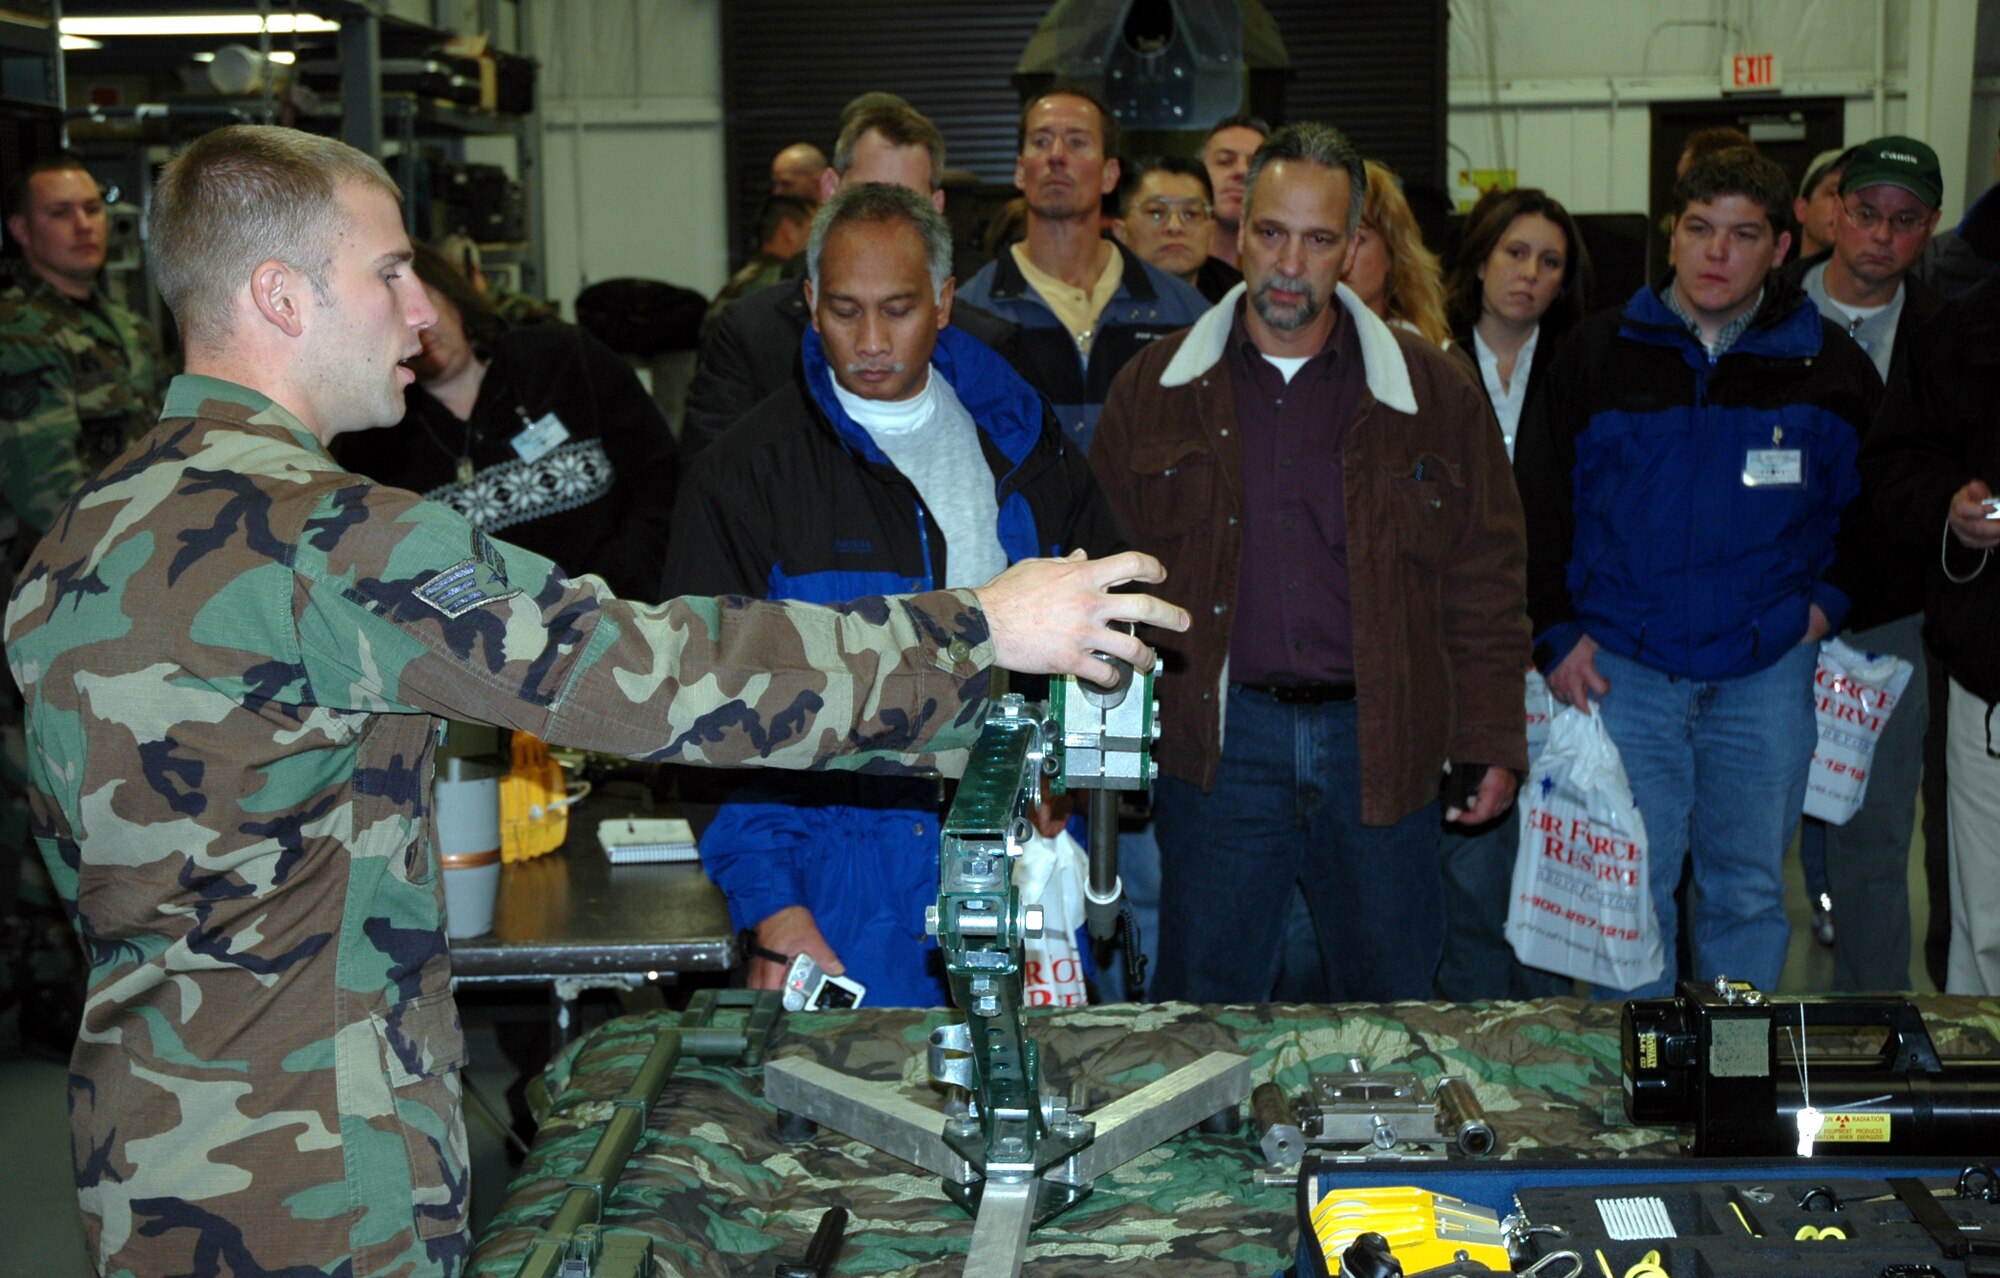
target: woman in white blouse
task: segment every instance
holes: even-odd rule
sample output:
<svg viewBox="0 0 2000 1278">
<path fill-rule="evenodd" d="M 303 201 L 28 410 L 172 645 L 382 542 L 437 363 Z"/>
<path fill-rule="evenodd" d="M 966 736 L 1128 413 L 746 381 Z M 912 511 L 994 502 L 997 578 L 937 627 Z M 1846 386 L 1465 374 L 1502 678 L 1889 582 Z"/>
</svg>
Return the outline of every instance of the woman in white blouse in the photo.
<svg viewBox="0 0 2000 1278">
<path fill-rule="evenodd" d="M 1589 269 L 1587 255 L 1574 222 L 1561 203 L 1537 188 L 1490 193 L 1474 208 L 1457 262 L 1447 285 L 1447 305 L 1456 340 L 1452 347 L 1472 364 L 1490 398 L 1511 458 L 1520 415 L 1557 338 L 1584 315 Z"/>
<path fill-rule="evenodd" d="M 1472 210 L 1466 238 L 1447 286 L 1447 304 L 1456 339 L 1449 349 L 1469 365 L 1487 390 L 1511 457 L 1523 408 L 1534 393 L 1558 338 L 1585 314 L 1588 263 L 1575 223 L 1561 204 L 1537 189 L 1490 193 Z M 1512 810 L 1491 825 L 1471 832 L 1448 826 L 1439 835 L 1448 937 L 1436 979 L 1437 993 L 1448 1000 L 1529 999 L 1572 994 L 1569 978 L 1522 965 L 1503 933 L 1518 843 L 1518 814 Z"/>
</svg>

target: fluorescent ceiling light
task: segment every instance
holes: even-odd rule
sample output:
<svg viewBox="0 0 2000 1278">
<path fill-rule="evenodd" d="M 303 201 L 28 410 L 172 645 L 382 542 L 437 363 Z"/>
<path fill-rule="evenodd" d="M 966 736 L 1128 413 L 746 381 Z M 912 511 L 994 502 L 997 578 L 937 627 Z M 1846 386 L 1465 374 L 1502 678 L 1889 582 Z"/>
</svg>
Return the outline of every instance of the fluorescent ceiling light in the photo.
<svg viewBox="0 0 2000 1278">
<path fill-rule="evenodd" d="M 65 34 L 60 37 L 60 47 L 64 50 L 96 50 L 104 47 L 101 41 L 94 40 L 79 36 Z"/>
<path fill-rule="evenodd" d="M 267 23 L 254 14 L 169 14 L 149 16 L 92 17 L 64 17 L 60 23 L 62 34 L 91 37 L 118 36 L 233 36 L 256 35 L 266 29 L 275 34 L 336 32 L 340 28 L 338 23 L 313 14 L 272 14 Z"/>
<path fill-rule="evenodd" d="M 286 50 L 274 50 L 268 56 L 270 62 L 289 65 L 296 63 L 296 53 Z M 214 51 L 203 51 L 191 55 L 191 60 L 204 64 L 213 62 L 217 56 Z"/>
</svg>

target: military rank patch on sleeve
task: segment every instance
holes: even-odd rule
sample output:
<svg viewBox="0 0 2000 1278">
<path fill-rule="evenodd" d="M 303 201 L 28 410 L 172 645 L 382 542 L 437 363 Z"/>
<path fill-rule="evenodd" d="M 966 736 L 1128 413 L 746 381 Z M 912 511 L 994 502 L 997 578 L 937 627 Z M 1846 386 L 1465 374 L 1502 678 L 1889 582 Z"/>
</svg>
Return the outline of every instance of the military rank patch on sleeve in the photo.
<svg viewBox="0 0 2000 1278">
<path fill-rule="evenodd" d="M 456 619 L 474 608 L 519 594 L 521 589 L 510 585 L 496 556 L 492 558 L 473 557 L 438 572 L 415 592 L 418 598 L 449 618 Z"/>
</svg>

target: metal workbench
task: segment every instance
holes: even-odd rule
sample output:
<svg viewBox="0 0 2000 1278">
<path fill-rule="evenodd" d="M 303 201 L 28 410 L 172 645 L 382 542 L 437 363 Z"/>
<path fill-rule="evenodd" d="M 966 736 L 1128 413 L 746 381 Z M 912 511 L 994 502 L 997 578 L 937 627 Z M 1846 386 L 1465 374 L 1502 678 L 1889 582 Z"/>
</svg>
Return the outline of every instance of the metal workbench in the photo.
<svg viewBox="0 0 2000 1278">
<path fill-rule="evenodd" d="M 698 863 L 613 866 L 595 837 L 599 820 L 628 815 L 650 815 L 642 800 L 595 796 L 573 808 L 566 839 L 558 850 L 530 860 L 503 865 L 492 931 L 486 935 L 450 943 L 455 981 L 458 985 L 547 984 L 565 1007 L 587 988 L 635 988 L 647 982 L 687 974 L 726 971 L 736 962 L 737 946 L 723 895 L 704 875 Z M 558 1012 L 558 1025 L 566 1028 L 567 1017 Z"/>
</svg>

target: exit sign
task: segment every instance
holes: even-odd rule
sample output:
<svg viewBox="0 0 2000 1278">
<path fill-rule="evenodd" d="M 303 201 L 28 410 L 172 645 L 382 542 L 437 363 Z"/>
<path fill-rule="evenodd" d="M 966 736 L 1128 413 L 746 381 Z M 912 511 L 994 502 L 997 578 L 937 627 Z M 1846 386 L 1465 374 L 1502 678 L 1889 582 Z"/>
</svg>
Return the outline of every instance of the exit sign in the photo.
<svg viewBox="0 0 2000 1278">
<path fill-rule="evenodd" d="M 1779 55 L 1773 52 L 1724 55 L 1721 80 L 1723 92 L 1740 92 L 1773 91 L 1782 87 L 1782 73 Z"/>
</svg>

